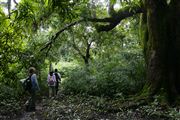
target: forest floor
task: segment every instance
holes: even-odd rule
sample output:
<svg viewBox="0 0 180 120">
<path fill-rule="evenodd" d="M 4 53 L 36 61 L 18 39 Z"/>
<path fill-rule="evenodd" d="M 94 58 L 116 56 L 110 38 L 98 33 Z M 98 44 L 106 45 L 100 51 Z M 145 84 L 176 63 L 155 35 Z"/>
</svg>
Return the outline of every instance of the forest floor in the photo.
<svg viewBox="0 0 180 120">
<path fill-rule="evenodd" d="M 42 98 L 42 100 L 37 103 L 36 110 L 35 112 L 27 112 L 23 111 L 21 115 L 15 119 L 13 120 L 169 120 L 170 118 L 158 115 L 147 114 L 147 110 L 152 110 L 152 108 L 145 107 L 145 108 L 141 107 L 131 108 L 121 108 L 122 104 L 122 102 L 120 103 L 118 99 L 116 100 L 112 100 L 109 98 L 105 98 L 92 96 L 72 95 L 68 95 L 60 94 L 54 98 L 48 98 L 46 97 Z M 157 111 L 157 107 L 156 110 L 154 111 Z"/>
</svg>

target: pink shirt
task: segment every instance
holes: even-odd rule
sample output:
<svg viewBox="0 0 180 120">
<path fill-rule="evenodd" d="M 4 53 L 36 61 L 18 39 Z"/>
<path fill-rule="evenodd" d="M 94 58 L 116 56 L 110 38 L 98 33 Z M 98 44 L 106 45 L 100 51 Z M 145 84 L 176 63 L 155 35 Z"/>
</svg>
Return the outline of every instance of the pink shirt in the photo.
<svg viewBox="0 0 180 120">
<path fill-rule="evenodd" d="M 48 73 L 47 83 L 48 81 L 48 86 L 55 86 L 56 82 L 56 78 L 54 74 L 53 74 L 52 78 L 53 77 L 54 84 L 52 85 L 49 84 L 50 79 L 50 75 Z"/>
</svg>

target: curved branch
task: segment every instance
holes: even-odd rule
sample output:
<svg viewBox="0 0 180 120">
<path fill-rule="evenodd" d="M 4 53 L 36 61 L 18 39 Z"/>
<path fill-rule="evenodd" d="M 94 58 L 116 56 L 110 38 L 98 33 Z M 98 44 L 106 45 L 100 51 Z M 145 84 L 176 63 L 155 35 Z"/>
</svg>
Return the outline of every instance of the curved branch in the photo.
<svg viewBox="0 0 180 120">
<path fill-rule="evenodd" d="M 109 17 L 105 18 L 101 18 L 103 19 L 97 18 L 85 18 L 86 21 L 95 22 L 107 23 L 108 22 L 113 22 L 113 18 Z"/>
<path fill-rule="evenodd" d="M 87 18 L 81 19 L 72 23 L 71 23 L 58 31 L 54 36 L 52 36 L 50 40 L 40 51 L 42 51 L 47 48 L 52 44 L 53 44 L 60 34 L 71 27 L 82 22 L 86 21 L 98 23 L 107 23 L 104 25 L 99 25 L 96 27 L 97 31 L 109 31 L 111 30 L 118 25 L 121 21 L 122 20 L 124 19 L 132 16 L 139 13 L 143 13 L 144 11 L 142 7 L 136 5 L 134 6 L 128 6 L 124 8 L 119 10 L 118 12 L 114 13 L 114 15 L 110 17 L 102 18 L 104 19 L 94 18 Z"/>
<path fill-rule="evenodd" d="M 18 5 L 17 1 L 15 0 L 12 1 L 17 5 Z"/>
<path fill-rule="evenodd" d="M 111 30 L 118 25 L 121 21 L 122 20 L 124 19 L 132 16 L 139 13 L 143 13 L 144 11 L 142 7 L 135 5 L 137 6 L 128 6 L 124 8 L 119 10 L 118 12 L 114 13 L 114 15 L 110 17 L 102 19 L 98 19 L 96 18 L 92 19 L 88 19 L 89 21 L 94 22 L 106 22 L 109 24 L 103 25 L 98 25 L 96 29 L 100 32 L 101 31 L 109 31 Z"/>
<path fill-rule="evenodd" d="M 43 48 L 42 47 L 40 51 L 42 51 L 47 48 L 52 44 L 54 43 L 52 42 L 56 42 L 55 41 L 61 33 L 73 26 L 79 23 L 84 21 L 84 19 L 82 19 L 77 21 L 76 21 L 72 23 L 71 23 L 63 28 L 64 29 L 59 30 L 55 35 L 56 36 L 52 36 L 49 42 L 47 43 L 46 44 Z"/>
</svg>

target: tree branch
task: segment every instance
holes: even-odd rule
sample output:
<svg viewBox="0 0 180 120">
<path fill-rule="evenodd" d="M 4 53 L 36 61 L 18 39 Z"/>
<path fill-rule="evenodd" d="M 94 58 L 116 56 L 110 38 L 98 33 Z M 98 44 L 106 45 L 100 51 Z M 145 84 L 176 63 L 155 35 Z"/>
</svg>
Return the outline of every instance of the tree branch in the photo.
<svg viewBox="0 0 180 120">
<path fill-rule="evenodd" d="M 17 5 L 19 4 L 15 1 L 17 0 L 13 0 L 13 2 Z"/>
<path fill-rule="evenodd" d="M 59 30 L 55 35 L 56 36 L 52 36 L 49 42 L 47 43 L 46 44 L 40 51 L 42 51 L 47 48 L 49 47 L 49 45 L 53 44 L 60 34 L 64 31 L 77 24 L 84 21 L 84 19 L 83 19 L 76 21 L 72 23 L 71 23 L 63 28 L 64 29 Z"/>
<path fill-rule="evenodd" d="M 77 48 L 75 41 L 74 36 L 73 34 L 73 38 L 72 41 L 73 39 L 73 44 L 72 44 L 74 49 L 77 51 L 80 56 L 84 59 L 85 57 L 78 47 Z"/>
<path fill-rule="evenodd" d="M 7 2 L 0 2 L 0 5 L 7 5 Z"/>
<path fill-rule="evenodd" d="M 109 31 L 111 30 L 118 25 L 121 21 L 122 20 L 129 17 L 133 16 L 134 14 L 143 13 L 144 11 L 142 7 L 136 5 L 134 6 L 128 6 L 124 8 L 119 10 L 118 12 L 114 13 L 114 15 L 110 17 L 102 18 L 104 19 L 94 18 L 87 18 L 81 19 L 72 23 L 71 23 L 60 30 L 53 36 L 52 36 L 50 40 L 40 51 L 42 51 L 47 48 L 49 47 L 49 45 L 53 44 L 60 34 L 71 27 L 82 22 L 86 21 L 100 23 L 107 23 L 104 25 L 99 25 L 96 27 L 97 31 Z"/>
<path fill-rule="evenodd" d="M 8 13 L 10 19 L 11 13 L 10 14 L 11 9 L 11 0 L 8 0 L 7 2 L 8 8 Z"/>
<path fill-rule="evenodd" d="M 101 32 L 99 31 L 109 31 L 111 30 L 118 25 L 121 21 L 122 20 L 124 19 L 132 16 L 139 13 L 143 13 L 144 11 L 142 7 L 138 6 L 128 6 L 124 8 L 119 10 L 118 12 L 114 13 L 114 15 L 108 18 L 100 19 L 95 18 L 93 19 L 88 19 L 89 21 L 94 22 L 105 22 L 109 23 L 105 25 L 101 25 L 97 26 L 96 30 L 97 28 L 97 31 Z"/>
</svg>

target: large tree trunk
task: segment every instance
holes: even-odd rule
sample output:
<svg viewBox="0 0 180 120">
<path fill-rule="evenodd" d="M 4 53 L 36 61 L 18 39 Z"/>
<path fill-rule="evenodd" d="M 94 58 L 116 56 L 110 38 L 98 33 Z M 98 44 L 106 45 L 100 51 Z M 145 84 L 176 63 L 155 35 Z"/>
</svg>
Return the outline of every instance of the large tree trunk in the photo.
<svg viewBox="0 0 180 120">
<path fill-rule="evenodd" d="M 175 82 L 175 84 L 178 94 L 180 94 L 180 22 L 179 18 L 180 14 L 180 1 L 178 0 L 172 0 L 172 2 L 171 9 L 172 9 L 171 13 L 173 13 L 172 15 L 172 19 L 171 23 L 175 23 L 173 24 L 173 28 L 171 29 L 174 34 L 175 38 L 175 44 L 174 47 L 175 45 L 176 61 L 177 64 L 176 65 L 177 78 Z"/>
<path fill-rule="evenodd" d="M 151 94 L 149 95 L 153 95 L 156 94 L 162 90 L 167 93 L 168 97 L 170 101 L 173 101 L 178 94 L 180 86 L 179 83 L 180 76 L 179 72 L 180 64 L 180 36 L 178 32 L 180 32 L 180 23 L 177 17 L 180 15 L 180 3 L 178 0 L 171 1 L 170 5 L 167 4 L 165 0 L 146 0 L 145 7 L 146 5 L 147 19 L 147 23 L 148 39 L 146 36 L 145 45 L 145 51 L 147 66 L 147 77 L 149 89 Z"/>
</svg>

